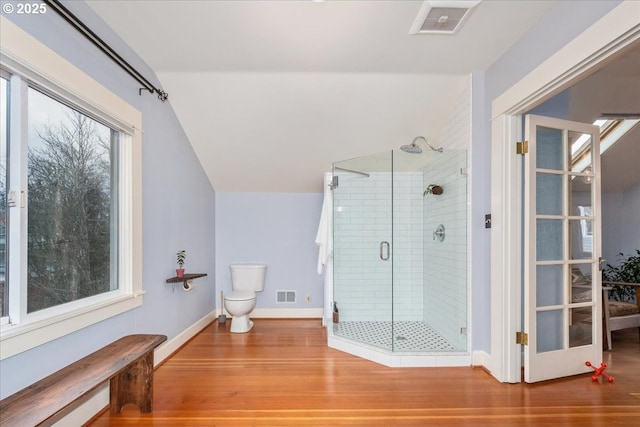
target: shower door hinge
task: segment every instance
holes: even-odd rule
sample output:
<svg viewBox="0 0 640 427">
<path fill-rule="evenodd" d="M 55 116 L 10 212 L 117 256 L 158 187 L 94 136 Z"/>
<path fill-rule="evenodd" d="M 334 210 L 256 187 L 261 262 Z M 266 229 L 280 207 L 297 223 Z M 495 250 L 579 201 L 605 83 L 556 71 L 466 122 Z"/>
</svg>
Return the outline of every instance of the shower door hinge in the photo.
<svg viewBox="0 0 640 427">
<path fill-rule="evenodd" d="M 516 332 L 516 344 L 527 345 L 528 345 L 528 334 L 524 332 Z"/>
<path fill-rule="evenodd" d="M 516 143 L 516 153 L 520 155 L 524 155 L 528 153 L 528 141 L 520 141 Z"/>
<path fill-rule="evenodd" d="M 336 175 L 332 176 L 332 180 L 330 186 L 331 190 L 332 190 L 338 187 L 339 183 L 338 177 L 339 176 Z"/>
</svg>

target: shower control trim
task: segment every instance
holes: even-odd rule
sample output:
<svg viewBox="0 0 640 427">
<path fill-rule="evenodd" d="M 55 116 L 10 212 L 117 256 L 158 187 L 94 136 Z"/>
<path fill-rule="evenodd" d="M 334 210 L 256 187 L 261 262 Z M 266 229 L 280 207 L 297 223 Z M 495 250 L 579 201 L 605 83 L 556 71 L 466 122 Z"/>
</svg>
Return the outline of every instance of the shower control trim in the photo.
<svg viewBox="0 0 640 427">
<path fill-rule="evenodd" d="M 443 242 L 445 238 L 445 228 L 443 224 L 439 224 L 433 234 L 433 240 L 437 240 L 439 242 Z"/>
<path fill-rule="evenodd" d="M 380 246 L 380 259 L 384 261 L 388 260 L 390 256 L 390 245 L 388 241 L 381 241 Z"/>
</svg>

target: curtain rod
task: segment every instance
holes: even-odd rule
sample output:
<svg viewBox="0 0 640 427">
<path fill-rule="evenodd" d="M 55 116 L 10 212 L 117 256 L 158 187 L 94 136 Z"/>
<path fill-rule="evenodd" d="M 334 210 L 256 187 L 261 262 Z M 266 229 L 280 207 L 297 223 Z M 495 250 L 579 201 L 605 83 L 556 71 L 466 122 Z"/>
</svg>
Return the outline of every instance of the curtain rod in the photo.
<svg viewBox="0 0 640 427">
<path fill-rule="evenodd" d="M 139 96 L 143 90 L 147 90 L 152 94 L 157 93 L 160 100 L 165 102 L 169 95 L 161 89 L 157 88 L 139 72 L 116 52 L 86 25 L 65 7 L 61 4 L 59 0 L 44 0 L 45 3 L 59 14 L 65 21 L 71 25 L 86 38 L 90 41 L 144 87 L 139 89 Z"/>
</svg>

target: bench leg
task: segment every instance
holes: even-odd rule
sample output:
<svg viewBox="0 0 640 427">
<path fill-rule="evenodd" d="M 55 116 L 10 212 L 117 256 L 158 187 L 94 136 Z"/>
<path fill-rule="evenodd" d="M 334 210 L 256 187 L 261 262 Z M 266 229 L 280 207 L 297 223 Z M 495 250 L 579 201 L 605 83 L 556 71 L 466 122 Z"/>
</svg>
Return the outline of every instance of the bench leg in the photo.
<svg viewBox="0 0 640 427">
<path fill-rule="evenodd" d="M 124 371 L 110 379 L 110 413 L 119 413 L 125 404 L 132 403 L 137 405 L 141 413 L 148 413 L 152 412 L 153 391 L 153 349 L 143 356 L 129 365 Z"/>
</svg>

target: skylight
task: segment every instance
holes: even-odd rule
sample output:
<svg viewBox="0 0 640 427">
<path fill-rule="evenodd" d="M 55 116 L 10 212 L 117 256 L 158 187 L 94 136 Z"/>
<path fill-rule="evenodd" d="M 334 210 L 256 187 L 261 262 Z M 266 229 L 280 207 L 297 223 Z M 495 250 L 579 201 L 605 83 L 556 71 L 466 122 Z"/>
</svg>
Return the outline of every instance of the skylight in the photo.
<svg viewBox="0 0 640 427">
<path fill-rule="evenodd" d="M 638 118 L 627 119 L 605 118 L 601 118 L 592 123 L 600 128 L 600 154 L 602 154 L 617 142 L 636 125 L 640 122 Z M 572 166 L 572 170 L 579 173 L 584 171 L 588 173 L 588 169 L 591 163 L 589 152 L 590 144 L 590 134 L 583 134 L 573 142 L 571 146 Z"/>
<path fill-rule="evenodd" d="M 607 120 L 606 123 L 613 122 L 610 126 L 601 127 L 600 153 L 602 154 L 617 142 L 638 123 L 640 122 L 640 119 L 627 119 L 623 120 Z"/>
</svg>

